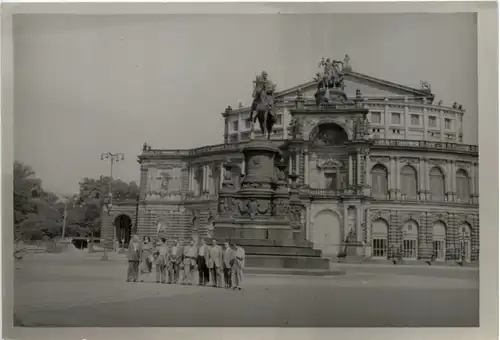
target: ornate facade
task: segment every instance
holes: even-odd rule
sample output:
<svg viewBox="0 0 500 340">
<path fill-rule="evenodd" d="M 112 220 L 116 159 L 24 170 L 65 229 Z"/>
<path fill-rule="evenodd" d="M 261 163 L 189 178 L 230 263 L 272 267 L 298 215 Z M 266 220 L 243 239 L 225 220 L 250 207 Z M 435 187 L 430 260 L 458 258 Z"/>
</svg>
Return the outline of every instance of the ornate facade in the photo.
<svg viewBox="0 0 500 340">
<path fill-rule="evenodd" d="M 477 261 L 479 257 L 478 160 L 478 146 L 463 144 L 462 118 L 466 111 L 456 103 L 448 107 L 436 102 L 427 82 L 417 89 L 360 74 L 344 65 L 343 90 L 353 105 L 341 104 L 326 108 L 318 106 L 314 94 L 317 82 L 313 81 L 276 93 L 276 121 L 271 138 L 282 150 L 288 172 L 297 174 L 299 205 L 293 219 L 316 249 L 322 250 L 324 256 L 337 256 L 346 243 L 358 244 L 356 254 L 366 259 L 388 259 L 394 249 L 401 249 L 403 258 L 409 261 L 434 259 L 440 261 L 456 259 L 456 252 L 464 253 L 466 261 Z M 240 150 L 252 137 L 259 138 L 260 132 L 251 132 L 251 124 L 247 120 L 251 109 L 243 106 L 236 109 L 228 107 L 222 114 L 224 121 L 224 143 L 187 150 L 171 150 L 155 149 L 146 145 L 138 159 L 141 171 L 141 193 L 138 202 L 117 201 L 103 220 L 103 239 L 124 241 L 124 229 L 133 228 L 141 235 L 155 236 L 159 233 L 183 238 L 210 236 L 214 218 L 218 208 L 218 194 L 224 180 L 238 189 L 244 160 Z M 224 171 L 224 163 L 232 163 L 231 174 Z"/>
</svg>

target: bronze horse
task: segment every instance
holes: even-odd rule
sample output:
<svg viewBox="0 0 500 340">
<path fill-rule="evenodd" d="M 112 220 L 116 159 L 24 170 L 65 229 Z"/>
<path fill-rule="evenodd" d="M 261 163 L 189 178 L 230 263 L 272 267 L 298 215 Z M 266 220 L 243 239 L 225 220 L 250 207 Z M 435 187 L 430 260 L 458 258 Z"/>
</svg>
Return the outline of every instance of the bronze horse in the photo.
<svg viewBox="0 0 500 340">
<path fill-rule="evenodd" d="M 254 100 L 251 107 L 250 117 L 248 119 L 252 124 L 252 132 L 253 130 L 253 125 L 257 119 L 258 120 L 262 134 L 266 135 L 266 139 L 270 139 L 273 127 L 276 121 L 274 113 L 274 98 L 271 93 L 266 93 L 263 91 Z"/>
</svg>

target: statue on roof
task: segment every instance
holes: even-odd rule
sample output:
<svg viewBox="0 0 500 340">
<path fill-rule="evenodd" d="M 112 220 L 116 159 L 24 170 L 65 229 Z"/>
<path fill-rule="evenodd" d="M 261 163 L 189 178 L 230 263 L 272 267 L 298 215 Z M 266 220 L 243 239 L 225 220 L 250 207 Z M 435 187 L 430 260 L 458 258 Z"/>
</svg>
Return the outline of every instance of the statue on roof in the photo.
<svg viewBox="0 0 500 340">
<path fill-rule="evenodd" d="M 343 91 L 344 87 L 343 67 L 344 63 L 341 61 L 333 60 L 323 57 L 317 67 L 322 68 L 322 72 L 317 72 L 314 81 L 317 82 L 316 102 L 318 106 L 322 103 L 326 103 L 331 101 L 331 96 L 339 98 L 342 102 L 347 100 L 347 97 Z"/>
<path fill-rule="evenodd" d="M 275 112 L 275 95 L 276 85 L 269 79 L 266 71 L 262 71 L 260 75 L 257 75 L 254 81 L 254 87 L 252 96 L 253 100 L 250 111 L 250 116 L 248 119 L 252 124 L 252 131 L 256 120 L 258 120 L 263 135 L 267 135 L 267 139 L 269 139 L 272 132 L 272 129 L 276 121 Z"/>
<path fill-rule="evenodd" d="M 345 56 L 343 62 L 343 70 L 350 71 L 351 71 L 350 60 L 349 56 L 347 55 L 349 54 L 345 54 Z"/>
<path fill-rule="evenodd" d="M 427 91 L 431 92 L 431 86 L 429 82 L 427 81 L 423 81 L 419 82 L 421 83 L 421 89 Z"/>
</svg>

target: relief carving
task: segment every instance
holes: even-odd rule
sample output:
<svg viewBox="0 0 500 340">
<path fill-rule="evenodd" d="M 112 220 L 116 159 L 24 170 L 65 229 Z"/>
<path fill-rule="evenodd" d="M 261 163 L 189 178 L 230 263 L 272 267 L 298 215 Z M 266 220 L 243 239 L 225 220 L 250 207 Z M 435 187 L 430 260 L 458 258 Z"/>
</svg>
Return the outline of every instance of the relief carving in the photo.
<svg viewBox="0 0 500 340">
<path fill-rule="evenodd" d="M 390 157 L 388 156 L 371 156 L 370 159 L 370 161 L 378 163 L 382 163 L 382 164 L 391 162 L 390 161 Z"/>
<path fill-rule="evenodd" d="M 401 159 L 400 157 L 400 162 L 403 163 L 414 164 L 418 164 L 420 161 L 421 160 L 417 157 L 402 157 Z"/>
<path fill-rule="evenodd" d="M 448 161 L 447 160 L 439 159 L 430 159 L 428 160 L 429 164 L 438 165 L 446 165 Z"/>
<path fill-rule="evenodd" d="M 250 198 L 252 199 L 241 200 L 238 205 L 239 211 L 242 216 L 248 215 L 253 221 L 257 215 L 265 215 L 269 210 L 270 206 L 268 201 L 264 200 L 259 200 L 254 198 Z"/>
</svg>

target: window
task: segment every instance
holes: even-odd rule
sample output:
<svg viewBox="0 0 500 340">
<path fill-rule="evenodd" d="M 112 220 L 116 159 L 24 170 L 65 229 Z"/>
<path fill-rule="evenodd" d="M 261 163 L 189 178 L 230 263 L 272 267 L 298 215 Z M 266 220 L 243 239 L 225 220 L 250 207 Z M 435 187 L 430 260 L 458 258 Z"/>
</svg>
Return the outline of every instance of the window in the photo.
<svg viewBox="0 0 500 340">
<path fill-rule="evenodd" d="M 387 258 L 388 248 L 388 237 L 387 239 L 388 226 L 385 220 L 381 219 L 378 219 L 372 222 L 372 257 L 377 258 Z"/>
<path fill-rule="evenodd" d="M 238 131 L 239 127 L 239 126 L 238 122 L 239 123 L 237 120 L 232 122 L 232 127 L 233 131 Z"/>
<path fill-rule="evenodd" d="M 445 177 L 443 173 L 440 168 L 436 167 L 433 167 L 429 173 L 430 179 L 431 199 L 434 200 L 443 201 L 445 197 Z"/>
<path fill-rule="evenodd" d="M 469 202 L 470 198 L 470 191 L 469 189 L 470 183 L 468 175 L 463 169 L 459 169 L 456 173 L 456 179 L 457 195 L 461 202 Z"/>
<path fill-rule="evenodd" d="M 372 245 L 373 249 L 372 256 L 375 257 L 383 257 L 383 258 L 387 257 L 387 239 L 383 238 L 382 239 L 378 238 L 373 238 L 372 241 Z"/>
<path fill-rule="evenodd" d="M 411 114 L 410 119 L 411 117 L 411 125 L 420 125 L 420 116 L 416 114 Z"/>
<path fill-rule="evenodd" d="M 444 125 L 445 125 L 445 129 L 450 130 L 451 130 L 452 126 L 452 120 L 447 118 L 445 118 Z"/>
<path fill-rule="evenodd" d="M 416 259 L 418 256 L 418 224 L 413 220 L 409 220 L 404 224 L 403 229 L 403 254 L 403 258 L 412 259 Z"/>
<path fill-rule="evenodd" d="M 283 115 L 281 114 L 277 114 L 276 116 L 276 120 L 275 124 L 278 125 L 282 125 L 283 123 Z"/>
<path fill-rule="evenodd" d="M 429 127 L 436 128 L 437 126 L 437 117 L 435 116 L 429 116 Z"/>
<path fill-rule="evenodd" d="M 241 141 L 245 141 L 250 140 L 250 132 L 246 132 L 241 134 L 240 139 Z"/>
<path fill-rule="evenodd" d="M 417 258 L 417 240 L 415 239 L 404 239 L 403 242 L 403 258 L 409 259 L 413 259 Z"/>
<path fill-rule="evenodd" d="M 246 129 L 250 129 L 251 127 L 252 122 L 248 120 L 245 120 L 245 127 Z"/>
<path fill-rule="evenodd" d="M 401 114 L 399 113 L 392 113 L 391 123 L 394 124 L 401 124 Z"/>
<path fill-rule="evenodd" d="M 388 176 L 386 167 L 380 164 L 378 164 L 373 167 L 371 172 L 372 188 L 372 195 L 377 198 L 386 198 L 388 190 Z"/>
<path fill-rule="evenodd" d="M 236 134 L 234 134 L 230 136 L 230 142 L 238 142 L 238 135 Z"/>
<path fill-rule="evenodd" d="M 407 165 L 402 168 L 400 173 L 401 175 L 401 193 L 407 197 L 405 198 L 415 199 L 417 198 L 418 186 L 417 171 L 412 167 Z"/>
<path fill-rule="evenodd" d="M 439 221 L 434 224 L 433 229 L 433 255 L 434 259 L 439 260 L 446 260 L 446 226 L 441 222 Z"/>
<path fill-rule="evenodd" d="M 381 112 L 372 112 L 371 115 L 371 122 L 377 124 L 381 124 Z"/>
<path fill-rule="evenodd" d="M 326 187 L 326 189 L 336 191 L 337 189 L 337 174 L 335 173 L 325 173 Z"/>
</svg>

